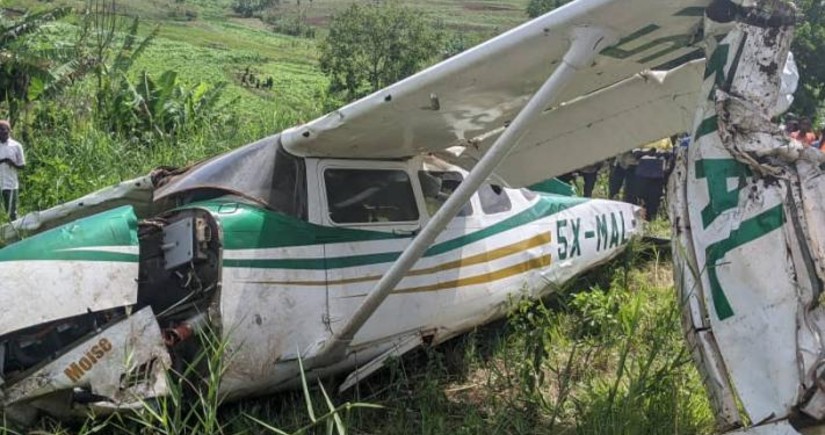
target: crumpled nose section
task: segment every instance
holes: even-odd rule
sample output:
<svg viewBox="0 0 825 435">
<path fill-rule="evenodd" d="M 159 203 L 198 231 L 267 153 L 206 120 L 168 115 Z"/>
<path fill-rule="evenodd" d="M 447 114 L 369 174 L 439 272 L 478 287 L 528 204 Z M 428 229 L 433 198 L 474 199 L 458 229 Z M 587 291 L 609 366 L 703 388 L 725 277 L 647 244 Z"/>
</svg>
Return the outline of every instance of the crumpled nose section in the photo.
<svg viewBox="0 0 825 435">
<path fill-rule="evenodd" d="M 61 356 L 22 379 L 0 388 L 0 397 L 3 407 L 45 396 L 58 391 L 80 389 L 112 407 L 128 406 L 149 398 L 164 396 L 169 392 L 166 373 L 171 365 L 171 360 L 162 339 L 161 332 L 151 308 L 147 307 L 87 339 L 69 350 Z M 42 408 L 66 409 L 70 403 L 65 403 L 67 396 L 58 396 L 53 399 L 47 399 L 37 405 Z"/>
</svg>

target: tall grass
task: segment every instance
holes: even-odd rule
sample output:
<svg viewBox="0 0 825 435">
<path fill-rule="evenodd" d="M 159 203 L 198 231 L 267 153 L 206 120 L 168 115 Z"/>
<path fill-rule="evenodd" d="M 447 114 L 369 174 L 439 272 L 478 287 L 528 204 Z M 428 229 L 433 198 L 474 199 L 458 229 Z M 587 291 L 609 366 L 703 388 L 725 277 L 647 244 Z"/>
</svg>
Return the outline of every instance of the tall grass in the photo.
<svg viewBox="0 0 825 435">
<path fill-rule="evenodd" d="M 353 427 L 368 433 L 401 433 L 632 434 L 712 434 L 714 421 L 699 378 L 681 339 L 678 304 L 672 286 L 671 265 L 656 255 L 640 255 L 632 252 L 604 269 L 579 279 L 546 301 L 515 301 L 507 322 L 479 329 L 476 333 L 396 362 L 388 371 L 361 385 L 351 398 L 384 405 L 387 410 L 353 417 Z"/>
<path fill-rule="evenodd" d="M 90 415 L 85 420 L 67 423 L 45 418 L 39 422 L 35 428 L 25 431 L 16 431 L 5 424 L 0 425 L 0 435 L 16 435 L 24 433 L 42 435 L 143 434 L 161 435 L 270 433 L 284 435 L 289 434 L 326 433 L 330 435 L 344 435 L 348 432 L 351 412 L 356 409 L 363 411 L 377 409 L 381 406 L 364 403 L 344 402 L 331 398 L 321 383 L 311 384 L 301 368 L 302 391 L 288 405 L 297 409 L 291 420 L 282 422 L 265 409 L 247 404 L 224 406 L 220 390 L 221 380 L 232 357 L 226 340 L 221 339 L 213 330 L 206 330 L 198 335 L 201 351 L 179 372 L 172 371 L 168 376 L 169 394 L 162 397 L 142 401 L 137 408 L 103 417 Z M 315 405 L 321 397 L 320 414 Z"/>
</svg>

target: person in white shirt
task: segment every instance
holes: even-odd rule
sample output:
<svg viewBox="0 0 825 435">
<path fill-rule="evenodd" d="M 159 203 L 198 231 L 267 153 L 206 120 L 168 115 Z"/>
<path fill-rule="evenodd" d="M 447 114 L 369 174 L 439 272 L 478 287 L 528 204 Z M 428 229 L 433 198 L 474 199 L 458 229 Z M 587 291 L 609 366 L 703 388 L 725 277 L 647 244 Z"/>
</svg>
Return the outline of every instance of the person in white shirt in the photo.
<svg viewBox="0 0 825 435">
<path fill-rule="evenodd" d="M 25 164 L 25 158 L 22 145 L 10 137 L 11 131 L 11 124 L 6 120 L 0 120 L 0 193 L 2 197 L 3 207 L 12 221 L 17 218 L 17 207 L 19 186 L 18 177 L 18 170 L 24 168 Z"/>
</svg>

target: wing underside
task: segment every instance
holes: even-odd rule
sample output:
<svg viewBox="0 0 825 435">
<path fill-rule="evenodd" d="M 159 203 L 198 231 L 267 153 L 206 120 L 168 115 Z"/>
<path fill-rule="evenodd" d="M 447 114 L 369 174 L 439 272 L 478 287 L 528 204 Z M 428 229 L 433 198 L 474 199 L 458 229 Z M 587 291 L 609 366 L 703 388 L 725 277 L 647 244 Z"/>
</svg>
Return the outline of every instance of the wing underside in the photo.
<svg viewBox="0 0 825 435">
<path fill-rule="evenodd" d="M 526 134 L 518 146 L 496 170 L 496 176 L 514 186 L 526 186 L 545 180 L 551 175 L 562 174 L 611 157 L 649 142 L 691 129 L 695 106 L 699 96 L 705 62 L 697 60 L 670 71 L 647 71 L 610 87 L 544 112 L 541 118 Z M 473 165 L 493 143 L 499 134 L 495 132 L 474 146 L 468 147 L 456 158 L 444 157 L 466 168 Z"/>
</svg>

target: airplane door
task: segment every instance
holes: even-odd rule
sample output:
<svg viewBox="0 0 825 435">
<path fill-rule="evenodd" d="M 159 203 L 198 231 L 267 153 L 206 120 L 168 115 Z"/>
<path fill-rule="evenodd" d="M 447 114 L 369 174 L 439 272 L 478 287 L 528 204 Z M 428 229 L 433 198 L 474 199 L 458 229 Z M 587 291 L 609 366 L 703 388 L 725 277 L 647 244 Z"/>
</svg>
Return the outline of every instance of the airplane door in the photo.
<svg viewBox="0 0 825 435">
<path fill-rule="evenodd" d="M 333 333 L 345 323 L 370 291 L 410 242 L 421 226 L 424 218 L 420 186 L 414 181 L 415 173 L 409 162 L 400 162 L 321 160 L 317 167 L 317 181 L 320 187 L 318 219 L 327 232 L 324 243 L 329 324 Z M 355 343 L 370 341 L 418 329 L 424 319 L 431 317 L 430 307 L 415 303 L 403 292 L 397 292 L 389 297 L 356 336 Z M 401 286 L 420 281 L 414 278 L 402 280 Z"/>
<path fill-rule="evenodd" d="M 464 318 L 472 311 L 471 305 L 457 290 L 466 280 L 469 274 L 485 265 L 473 260 L 480 254 L 479 243 L 472 243 L 472 234 L 478 232 L 483 226 L 477 195 L 474 195 L 438 237 L 428 253 L 413 270 L 413 273 L 428 275 L 429 284 L 419 287 L 415 297 L 429 306 L 435 316 L 433 324 L 442 327 Z M 417 172 L 424 197 L 427 215 L 431 217 L 439 210 L 464 179 L 464 174 L 450 167 L 443 168 L 435 162 L 427 161 L 422 169 Z"/>
</svg>

